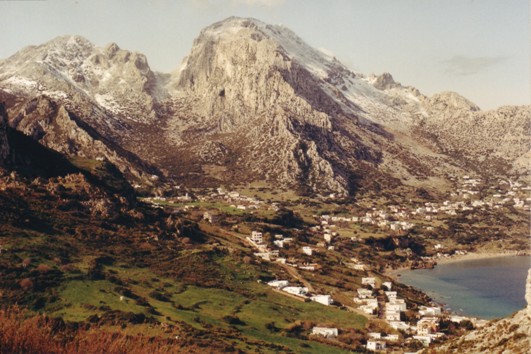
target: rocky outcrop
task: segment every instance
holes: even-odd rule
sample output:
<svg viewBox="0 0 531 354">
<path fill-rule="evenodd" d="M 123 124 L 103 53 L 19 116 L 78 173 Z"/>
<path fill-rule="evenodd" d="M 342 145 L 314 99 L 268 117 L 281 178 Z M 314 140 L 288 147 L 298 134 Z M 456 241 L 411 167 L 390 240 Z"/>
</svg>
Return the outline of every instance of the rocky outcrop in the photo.
<svg viewBox="0 0 531 354">
<path fill-rule="evenodd" d="M 9 122 L 11 127 L 21 132 L 49 148 L 68 156 L 74 156 L 94 160 L 105 160 L 109 161 L 118 167 L 120 171 L 132 179 L 147 179 L 153 174 L 161 174 L 158 170 L 144 162 L 132 153 L 125 150 L 115 143 L 105 138 L 62 105 L 45 96 L 40 96 L 11 109 L 13 118 Z"/>
<path fill-rule="evenodd" d="M 43 177 L 63 175 L 77 171 L 77 169 L 69 163 L 65 157 L 44 147 L 23 134 L 9 127 L 8 122 L 8 115 L 3 103 L 0 103 L 0 167 L 7 170 L 16 171 L 28 176 L 45 176 Z"/>
<path fill-rule="evenodd" d="M 374 87 L 380 90 L 386 90 L 397 87 L 400 87 L 400 85 L 394 81 L 393 76 L 389 73 L 383 73 L 383 74 L 377 77 L 373 84 Z"/>
</svg>

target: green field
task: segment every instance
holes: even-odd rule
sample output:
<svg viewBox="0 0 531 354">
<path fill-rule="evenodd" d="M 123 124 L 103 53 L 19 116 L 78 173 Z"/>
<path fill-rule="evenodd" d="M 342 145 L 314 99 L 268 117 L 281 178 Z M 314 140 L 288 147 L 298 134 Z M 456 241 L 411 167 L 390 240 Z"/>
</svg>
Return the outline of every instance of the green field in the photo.
<svg viewBox="0 0 531 354">
<path fill-rule="evenodd" d="M 160 278 L 148 269 L 138 268 L 123 268 L 114 266 L 107 269 L 124 282 L 134 296 L 146 299 L 150 306 L 141 305 L 133 298 L 124 295 L 121 301 L 119 287 L 108 280 L 72 280 L 65 283 L 59 290 L 59 303 L 47 305 L 47 313 L 60 316 L 69 321 L 81 321 L 94 314 L 101 315 L 109 309 L 149 315 L 149 307 L 155 309 L 155 318 L 161 322 L 176 323 L 184 322 L 198 329 L 206 329 L 210 326 L 239 331 L 246 339 L 245 343 L 256 341 L 264 341 L 288 347 L 296 352 L 315 353 L 340 353 L 345 351 L 326 345 L 293 337 L 288 337 L 286 329 L 297 322 L 308 321 L 315 325 L 333 326 L 342 329 L 363 329 L 367 320 L 360 315 L 311 302 L 301 302 L 273 291 L 266 285 L 253 282 L 244 284 L 248 292 L 244 294 L 217 288 L 207 288 L 184 284 L 170 279 Z M 155 289 L 166 296 L 168 300 L 160 301 L 149 295 Z M 227 321 L 228 315 L 238 319 L 240 323 L 232 324 Z M 268 330 L 272 325 L 274 330 Z"/>
</svg>

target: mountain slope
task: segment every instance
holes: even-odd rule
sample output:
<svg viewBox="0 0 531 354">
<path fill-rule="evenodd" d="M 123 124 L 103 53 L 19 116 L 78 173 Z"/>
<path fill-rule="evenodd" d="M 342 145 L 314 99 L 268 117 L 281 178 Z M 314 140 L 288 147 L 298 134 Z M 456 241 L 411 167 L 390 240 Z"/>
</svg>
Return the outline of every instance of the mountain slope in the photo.
<svg viewBox="0 0 531 354">
<path fill-rule="evenodd" d="M 30 177 L 42 176 L 46 177 L 51 176 L 65 175 L 69 173 L 79 172 L 63 155 L 47 149 L 23 134 L 10 128 L 8 124 L 8 116 L 4 104 L 0 102 L 0 167 L 5 169 L 12 170 L 22 173 Z"/>
<path fill-rule="evenodd" d="M 28 101 L 13 105 L 10 110 L 11 118 L 8 124 L 14 128 L 44 145 L 67 156 L 75 156 L 95 160 L 108 160 L 119 168 L 121 172 L 130 178 L 137 180 L 148 179 L 151 174 L 161 174 L 158 170 L 111 140 L 103 136 L 95 129 L 67 109 L 63 104 L 59 104 L 47 96 L 38 96 Z"/>
<path fill-rule="evenodd" d="M 144 55 L 120 49 L 115 43 L 100 49 L 81 36 L 66 36 L 57 38 L 43 45 L 27 47 L 10 57 L 0 62 L 0 86 L 2 99 L 6 101 L 12 120 L 10 124 L 49 147 L 66 155 L 90 158 L 105 158 L 113 163 L 131 179 L 147 182 L 152 174 L 162 175 L 159 170 L 139 158 L 126 147 L 129 137 L 134 134 L 142 134 L 133 125 L 145 122 L 151 122 L 157 119 L 155 96 L 159 94 L 156 74 L 151 71 Z"/>
<path fill-rule="evenodd" d="M 442 152 L 468 161 L 468 166 L 479 165 L 479 169 L 483 169 L 493 173 L 503 173 L 504 170 L 522 174 L 529 172 L 529 155 L 531 147 L 529 136 L 531 129 L 531 115 L 529 106 L 508 106 L 488 111 L 480 111 L 478 107 L 457 94 L 447 92 L 432 96 L 426 105 L 430 117 L 425 119 L 418 125 L 418 130 L 426 133 Z"/>
</svg>

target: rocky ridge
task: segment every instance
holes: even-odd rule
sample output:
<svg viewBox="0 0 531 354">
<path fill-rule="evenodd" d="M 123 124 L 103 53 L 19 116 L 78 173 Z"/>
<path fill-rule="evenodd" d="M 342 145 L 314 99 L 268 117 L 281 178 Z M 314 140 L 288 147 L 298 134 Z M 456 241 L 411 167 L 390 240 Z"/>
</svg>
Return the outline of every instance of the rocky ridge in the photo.
<svg viewBox="0 0 531 354">
<path fill-rule="evenodd" d="M 67 102 L 74 106 L 82 104 L 90 105 L 98 119 L 117 117 L 128 120 L 139 121 L 151 120 L 155 118 L 154 96 L 158 95 L 157 86 L 157 76 L 150 70 L 146 57 L 142 54 L 120 49 L 114 42 L 100 49 L 83 37 L 77 36 L 63 36 L 42 45 L 27 47 L 7 59 L 0 62 L 0 79 L 3 89 L 9 92 L 36 95 L 44 95 Z"/>
<path fill-rule="evenodd" d="M 46 96 L 38 96 L 28 101 L 11 107 L 10 111 L 12 117 L 9 121 L 10 126 L 30 137 L 47 147 L 68 156 L 75 156 L 87 159 L 98 160 L 106 160 L 111 162 L 119 168 L 122 173 L 134 180 L 148 180 L 152 174 L 161 174 L 156 168 L 144 162 L 131 152 L 127 151 L 111 140 L 103 136 L 95 129 L 71 112 L 65 106 Z"/>
</svg>

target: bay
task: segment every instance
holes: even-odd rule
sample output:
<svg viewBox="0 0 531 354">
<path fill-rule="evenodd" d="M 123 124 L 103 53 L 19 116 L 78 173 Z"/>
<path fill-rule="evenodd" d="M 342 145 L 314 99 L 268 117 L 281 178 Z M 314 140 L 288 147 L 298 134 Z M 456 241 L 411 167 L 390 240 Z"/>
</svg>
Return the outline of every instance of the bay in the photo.
<svg viewBox="0 0 531 354">
<path fill-rule="evenodd" d="M 531 266 L 531 256 L 502 256 L 500 257 L 461 261 L 438 265 L 433 269 L 421 269 L 401 272 L 400 282 L 410 285 L 422 290 L 430 296 L 434 301 L 445 305 L 446 309 L 461 315 L 486 319 L 505 317 L 525 307 L 525 286 L 528 270 Z"/>
</svg>

